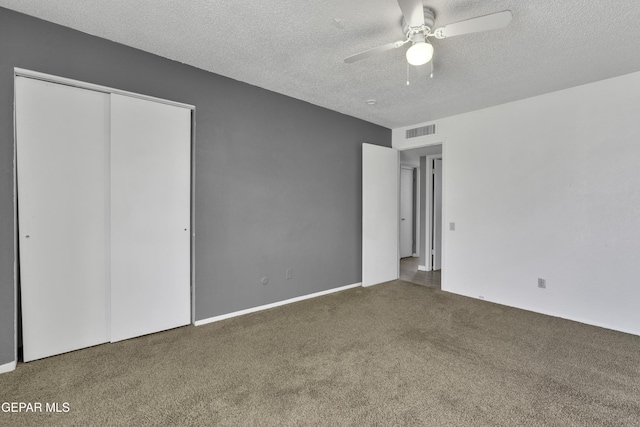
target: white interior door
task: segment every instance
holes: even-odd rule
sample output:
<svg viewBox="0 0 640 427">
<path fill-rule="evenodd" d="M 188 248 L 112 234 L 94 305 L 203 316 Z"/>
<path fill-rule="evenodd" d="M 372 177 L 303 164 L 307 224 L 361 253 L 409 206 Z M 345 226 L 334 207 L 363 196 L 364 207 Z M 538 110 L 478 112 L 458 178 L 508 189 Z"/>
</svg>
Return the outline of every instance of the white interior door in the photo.
<svg viewBox="0 0 640 427">
<path fill-rule="evenodd" d="M 21 77 L 16 77 L 16 122 L 21 298 L 24 360 L 29 361 L 109 341 L 108 320 L 108 199 L 105 192 L 108 174 L 109 114 L 109 98 L 108 94 Z"/>
<path fill-rule="evenodd" d="M 434 192 L 433 190 L 434 198 L 433 205 L 434 209 L 433 216 L 433 222 L 433 270 L 441 270 L 442 236 L 442 159 L 435 159 L 433 165 L 434 169 Z"/>
<path fill-rule="evenodd" d="M 363 144 L 362 185 L 363 198 L 362 207 L 362 286 L 369 286 L 399 278 L 399 207 L 399 159 L 398 150 L 369 144 Z"/>
<path fill-rule="evenodd" d="M 114 166 L 111 177 L 111 341 L 117 341 L 188 324 L 190 320 L 190 164 L 191 111 L 185 108 L 114 94 L 111 98 L 111 161 Z"/>
<path fill-rule="evenodd" d="M 400 229 L 400 258 L 411 257 L 413 254 L 413 194 L 414 190 L 413 181 L 413 169 L 409 169 L 402 167 L 400 170 L 401 174 L 400 179 L 400 221 L 399 225 Z"/>
</svg>

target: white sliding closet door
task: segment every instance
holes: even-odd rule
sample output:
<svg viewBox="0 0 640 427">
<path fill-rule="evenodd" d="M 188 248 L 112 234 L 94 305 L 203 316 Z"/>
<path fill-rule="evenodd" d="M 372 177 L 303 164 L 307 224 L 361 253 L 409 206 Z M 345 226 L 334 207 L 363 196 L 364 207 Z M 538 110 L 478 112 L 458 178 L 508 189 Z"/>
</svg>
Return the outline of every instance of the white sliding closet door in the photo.
<svg viewBox="0 0 640 427">
<path fill-rule="evenodd" d="M 105 190 L 108 174 L 109 120 L 109 94 L 19 77 L 16 81 L 16 124 L 20 262 L 24 360 L 29 361 L 109 341 L 108 285 L 108 194 Z"/>
<path fill-rule="evenodd" d="M 190 320 L 190 163 L 191 111 L 185 108 L 114 94 L 111 101 L 111 341 L 117 341 L 188 324 Z"/>
</svg>

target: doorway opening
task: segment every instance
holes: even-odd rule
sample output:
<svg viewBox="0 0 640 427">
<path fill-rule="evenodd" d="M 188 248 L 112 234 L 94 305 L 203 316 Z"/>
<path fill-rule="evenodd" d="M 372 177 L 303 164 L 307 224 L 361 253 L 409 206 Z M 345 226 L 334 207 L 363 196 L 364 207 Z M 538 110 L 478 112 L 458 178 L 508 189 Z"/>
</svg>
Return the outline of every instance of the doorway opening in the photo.
<svg viewBox="0 0 640 427">
<path fill-rule="evenodd" d="M 442 145 L 438 144 L 422 148 L 400 151 L 400 222 L 399 226 L 400 254 L 399 279 L 434 289 L 441 289 L 442 259 Z"/>
</svg>

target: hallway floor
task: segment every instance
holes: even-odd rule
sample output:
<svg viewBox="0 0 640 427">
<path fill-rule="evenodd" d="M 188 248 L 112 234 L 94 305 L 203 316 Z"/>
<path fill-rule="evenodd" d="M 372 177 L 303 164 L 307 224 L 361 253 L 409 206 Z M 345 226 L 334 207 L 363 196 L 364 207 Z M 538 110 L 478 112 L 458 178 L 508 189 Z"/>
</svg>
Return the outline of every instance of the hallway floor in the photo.
<svg viewBox="0 0 640 427">
<path fill-rule="evenodd" d="M 400 280 L 402 280 L 421 285 L 434 289 L 441 290 L 441 270 L 431 271 L 422 271 L 418 270 L 419 262 L 419 257 L 408 257 L 400 259 Z"/>
</svg>

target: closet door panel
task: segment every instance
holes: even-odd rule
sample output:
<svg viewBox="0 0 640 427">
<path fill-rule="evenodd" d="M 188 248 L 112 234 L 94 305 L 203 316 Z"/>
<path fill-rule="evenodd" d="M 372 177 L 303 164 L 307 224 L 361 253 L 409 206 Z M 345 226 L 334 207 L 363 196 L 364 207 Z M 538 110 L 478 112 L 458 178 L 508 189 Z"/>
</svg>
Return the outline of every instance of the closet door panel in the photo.
<svg viewBox="0 0 640 427">
<path fill-rule="evenodd" d="M 24 360 L 29 361 L 109 341 L 108 296 L 108 198 L 104 190 L 108 182 L 109 98 L 107 94 L 21 77 L 16 77 L 16 124 L 21 296 Z"/>
<path fill-rule="evenodd" d="M 190 320 L 190 164 L 191 110 L 121 95 L 112 95 L 111 104 L 111 341 L 117 341 L 188 324 Z"/>
</svg>

